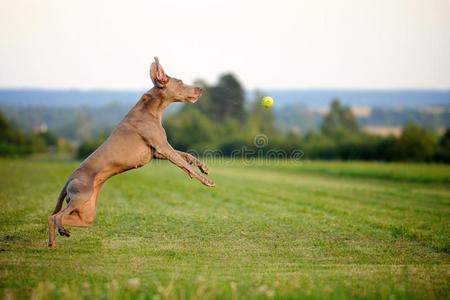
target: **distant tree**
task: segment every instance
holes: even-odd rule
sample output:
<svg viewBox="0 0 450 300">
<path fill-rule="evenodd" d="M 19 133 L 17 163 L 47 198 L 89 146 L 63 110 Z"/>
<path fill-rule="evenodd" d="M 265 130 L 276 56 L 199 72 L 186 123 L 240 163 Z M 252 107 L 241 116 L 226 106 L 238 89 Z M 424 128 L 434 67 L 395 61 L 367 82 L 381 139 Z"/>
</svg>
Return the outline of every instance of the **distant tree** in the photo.
<svg viewBox="0 0 450 300">
<path fill-rule="evenodd" d="M 377 158 L 381 160 L 390 161 L 400 160 L 404 156 L 403 152 L 401 149 L 398 137 L 392 136 L 388 136 L 380 141 L 376 148 L 377 152 Z"/>
<path fill-rule="evenodd" d="M 277 126 L 286 131 L 293 131 L 299 133 L 305 133 L 317 129 L 318 125 L 318 117 L 312 112 L 302 103 L 296 103 L 294 104 L 289 104 L 282 107 L 278 107 L 274 111 Z"/>
<path fill-rule="evenodd" d="M 435 145 L 434 141 L 429 133 L 424 129 L 415 124 L 409 124 L 403 128 L 402 133 L 399 140 L 401 149 L 404 155 L 403 160 L 419 161 L 423 161 L 428 160 L 432 157 L 434 150 Z"/>
<path fill-rule="evenodd" d="M 447 128 L 444 133 L 440 139 L 436 150 L 435 159 L 443 162 L 450 163 L 450 128 Z"/>
<path fill-rule="evenodd" d="M 354 132 L 358 132 L 359 128 L 357 121 L 349 107 L 341 105 L 340 100 L 336 99 L 331 102 L 329 111 L 322 122 L 321 129 L 324 134 L 329 136 L 333 136 L 341 131 Z"/>
<path fill-rule="evenodd" d="M 93 137 L 92 136 L 92 119 L 88 109 L 86 108 L 80 108 L 76 113 L 75 123 L 76 129 L 76 134 L 77 140 L 86 141 L 84 140 L 88 140 Z"/>
<path fill-rule="evenodd" d="M 18 129 L 13 126 L 7 119 L 5 115 L 4 115 L 2 111 L 0 111 L 0 141 L 2 141 L 6 143 L 17 144 L 21 144 L 25 143 L 26 138 L 24 133 Z"/>
<path fill-rule="evenodd" d="M 446 128 L 446 129 L 439 142 L 440 146 L 441 146 L 447 149 L 450 149 L 450 128 Z"/>
<path fill-rule="evenodd" d="M 215 124 L 210 121 L 207 117 L 197 110 L 186 110 L 171 116 L 165 120 L 164 125 L 169 142 L 178 150 L 186 151 L 191 149 L 200 150 L 208 148 L 214 140 L 216 135 L 219 134 Z"/>
<path fill-rule="evenodd" d="M 329 137 L 315 132 L 309 132 L 305 137 L 303 146 L 305 155 L 305 157 L 314 159 L 315 158 L 326 159 L 330 159 L 337 158 L 335 151 L 335 146 L 336 142 Z"/>
<path fill-rule="evenodd" d="M 211 110 L 211 116 L 213 120 L 222 121 L 232 118 L 240 121 L 241 123 L 245 121 L 246 114 L 244 106 L 245 94 L 243 87 L 233 74 L 224 74 L 219 79 L 217 86 L 212 87 L 210 96 Z"/>
<path fill-rule="evenodd" d="M 9 122 L 4 114 L 0 110 L 0 156 L 15 156 L 26 155 L 37 152 L 42 152 L 46 151 L 46 144 L 43 138 L 38 135 L 31 133 L 25 133 L 18 129 Z"/>
<path fill-rule="evenodd" d="M 79 145 L 77 153 L 77 158 L 80 159 L 84 159 L 90 155 L 93 152 L 105 141 L 107 137 L 106 134 L 102 134 L 98 136 L 98 137 L 85 140 Z"/>
<path fill-rule="evenodd" d="M 0 111 L 0 133 L 3 134 L 4 134 L 5 131 L 10 127 L 9 123 L 6 118 L 2 111 Z"/>
<path fill-rule="evenodd" d="M 51 131 L 46 131 L 38 134 L 45 142 L 47 146 L 56 146 L 58 142 L 58 139 L 56 135 Z"/>
<path fill-rule="evenodd" d="M 72 156 L 76 156 L 74 155 L 77 154 L 78 149 L 74 147 L 72 143 L 67 140 L 67 139 L 60 137 L 57 142 L 57 152 L 63 154 Z"/>
</svg>

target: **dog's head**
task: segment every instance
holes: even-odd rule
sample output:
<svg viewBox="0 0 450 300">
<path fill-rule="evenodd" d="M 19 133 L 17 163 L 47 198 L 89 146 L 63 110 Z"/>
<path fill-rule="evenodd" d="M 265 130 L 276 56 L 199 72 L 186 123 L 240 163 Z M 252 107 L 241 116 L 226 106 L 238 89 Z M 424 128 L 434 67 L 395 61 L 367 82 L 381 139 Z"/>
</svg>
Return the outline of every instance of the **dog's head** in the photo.
<svg viewBox="0 0 450 300">
<path fill-rule="evenodd" d="M 170 77 L 166 74 L 164 70 L 160 64 L 158 59 L 159 58 L 155 57 L 155 62 L 152 63 L 150 69 L 150 77 L 156 88 L 158 88 L 165 100 L 172 102 L 184 102 L 195 103 L 201 95 L 203 90 L 199 87 L 195 87 L 185 84 L 184 84 L 182 80 Z"/>
</svg>

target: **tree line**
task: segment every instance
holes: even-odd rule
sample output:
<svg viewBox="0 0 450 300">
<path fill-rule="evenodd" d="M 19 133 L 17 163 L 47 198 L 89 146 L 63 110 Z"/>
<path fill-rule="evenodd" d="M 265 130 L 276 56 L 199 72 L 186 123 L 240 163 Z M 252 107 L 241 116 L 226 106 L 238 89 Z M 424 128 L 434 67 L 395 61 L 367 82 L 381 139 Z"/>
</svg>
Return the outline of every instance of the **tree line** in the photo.
<svg viewBox="0 0 450 300">
<path fill-rule="evenodd" d="M 431 161 L 450 162 L 450 129 L 440 135 L 412 123 L 406 125 L 399 136 L 381 137 L 363 132 L 351 109 L 336 99 L 331 102 L 329 110 L 322 120 L 320 130 L 313 130 L 303 133 L 281 131 L 276 127 L 273 110 L 263 108 L 260 102 L 263 95 L 257 90 L 252 101 L 245 101 L 245 92 L 239 80 L 232 74 L 221 75 L 216 84 L 209 84 L 203 81 L 197 81 L 195 85 L 203 87 L 204 93 L 196 104 L 185 104 L 180 110 L 164 119 L 164 126 L 170 143 L 177 149 L 184 151 L 194 150 L 200 154 L 208 150 L 216 150 L 225 155 L 231 155 L 233 151 L 241 149 L 258 150 L 257 154 L 266 153 L 272 150 L 281 150 L 288 155 L 300 150 L 304 153 L 304 158 L 312 159 L 411 161 Z M 27 133 L 18 129 L 0 113 L 0 156 L 27 155 L 46 151 L 56 145 L 58 140 L 52 132 L 38 133 Z M 89 155 L 106 138 L 107 134 L 102 134 L 93 139 L 88 137 L 81 142 L 78 147 L 77 157 L 81 159 Z M 255 145 L 254 138 L 263 134 L 267 139 L 267 145 Z M 87 122 L 76 122 L 81 125 Z"/>
<path fill-rule="evenodd" d="M 50 132 L 36 133 L 22 131 L 8 121 L 4 114 L 0 110 L 0 156 L 20 156 L 29 155 L 35 153 L 43 153 L 48 151 L 50 147 L 55 147 L 57 144 L 57 137 Z"/>
<path fill-rule="evenodd" d="M 408 124 L 404 127 L 400 136 L 381 137 L 363 132 L 350 108 L 341 104 L 338 98 L 332 101 L 328 112 L 323 119 L 319 131 L 311 131 L 303 134 L 292 132 L 282 133 L 275 125 L 275 118 L 272 110 L 263 108 L 260 102 L 263 95 L 257 91 L 253 100 L 246 105 L 243 87 L 232 74 L 225 74 L 220 77 L 216 85 L 209 85 L 202 81 L 195 83 L 204 87 L 205 93 L 195 105 L 185 105 L 179 112 L 168 117 L 164 123 L 169 140 L 174 147 L 183 151 L 196 150 L 199 154 L 206 150 L 217 150 L 226 155 L 230 155 L 234 150 L 243 148 L 251 150 L 255 153 L 283 150 L 288 156 L 295 151 L 301 150 L 308 159 L 372 160 L 399 161 L 433 161 L 450 162 L 450 132 L 448 128 L 442 136 L 412 123 Z M 267 145 L 261 147 L 254 144 L 254 137 L 262 134 L 267 136 Z"/>
</svg>

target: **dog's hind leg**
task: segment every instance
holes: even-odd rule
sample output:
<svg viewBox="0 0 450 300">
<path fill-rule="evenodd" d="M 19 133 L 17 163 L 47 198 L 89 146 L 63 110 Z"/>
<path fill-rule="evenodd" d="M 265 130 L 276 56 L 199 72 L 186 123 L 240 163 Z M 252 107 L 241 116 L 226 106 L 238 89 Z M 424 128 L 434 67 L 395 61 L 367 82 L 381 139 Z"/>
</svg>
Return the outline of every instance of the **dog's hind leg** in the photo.
<svg viewBox="0 0 450 300">
<path fill-rule="evenodd" d="M 73 205 L 69 204 L 67 207 L 52 215 L 48 218 L 49 237 L 48 246 L 51 247 L 55 247 L 56 245 L 56 230 L 57 228 L 59 234 L 61 235 L 70 236 L 70 234 L 61 224 L 61 218 L 65 215 L 70 214 L 73 210 Z"/>
<path fill-rule="evenodd" d="M 50 217 L 54 224 L 60 235 L 70 236 L 70 232 L 64 228 L 64 225 L 75 226 L 81 227 L 85 218 L 83 220 L 81 217 L 84 211 L 91 210 L 91 201 L 94 205 L 92 206 L 95 213 L 95 201 L 92 201 L 94 192 L 93 185 L 93 181 L 88 178 L 78 178 L 72 180 L 68 185 L 67 189 L 69 201 L 68 205 L 59 212 Z"/>
<path fill-rule="evenodd" d="M 55 236 L 56 228 L 55 224 L 53 220 L 53 216 L 59 212 L 62 208 L 63 203 L 67 196 L 67 189 L 66 191 L 67 186 L 70 181 L 69 179 L 64 185 L 60 193 L 54 210 L 52 214 L 48 219 L 48 243 L 49 247 L 54 247 L 55 245 Z"/>
<path fill-rule="evenodd" d="M 51 247 L 55 247 L 56 245 L 56 227 L 55 223 L 53 219 L 53 215 L 48 218 L 48 246 Z"/>
<path fill-rule="evenodd" d="M 53 221 L 60 235 L 70 237 L 70 232 L 64 226 L 83 227 L 88 227 L 93 221 L 95 217 L 95 203 L 93 203 L 91 199 L 82 199 L 78 198 L 70 201 L 68 206 L 59 213 L 58 213 L 53 216 Z"/>
<path fill-rule="evenodd" d="M 93 222 L 95 218 L 95 207 L 93 210 L 73 211 L 71 214 L 62 216 L 61 221 L 62 229 L 68 231 L 63 227 L 65 226 L 80 227 L 89 227 Z"/>
<path fill-rule="evenodd" d="M 70 201 L 68 206 L 62 211 L 54 216 L 54 221 L 55 225 L 58 229 L 59 235 L 70 236 L 70 232 L 64 226 L 81 227 L 88 227 L 92 224 L 95 219 L 96 213 L 96 203 L 97 197 L 102 185 L 100 184 L 93 188 L 93 189 L 89 196 L 87 193 L 79 193 L 70 195 Z"/>
<path fill-rule="evenodd" d="M 63 215 L 61 218 L 61 224 L 63 229 L 65 225 L 66 226 L 79 227 L 88 227 L 92 224 L 95 219 L 96 213 L 96 200 L 100 187 L 96 187 L 91 195 L 91 196 L 88 200 L 83 202 L 82 204 L 75 207 L 73 211 L 69 214 Z"/>
<path fill-rule="evenodd" d="M 59 234 L 67 236 L 70 236 L 70 233 L 61 226 L 61 217 L 68 212 L 68 207 L 66 207 L 66 208 L 55 214 L 50 216 L 48 219 L 48 226 L 49 230 L 48 235 L 49 240 L 48 241 L 48 246 L 51 247 L 55 247 L 56 245 L 56 229 L 58 229 Z"/>
</svg>

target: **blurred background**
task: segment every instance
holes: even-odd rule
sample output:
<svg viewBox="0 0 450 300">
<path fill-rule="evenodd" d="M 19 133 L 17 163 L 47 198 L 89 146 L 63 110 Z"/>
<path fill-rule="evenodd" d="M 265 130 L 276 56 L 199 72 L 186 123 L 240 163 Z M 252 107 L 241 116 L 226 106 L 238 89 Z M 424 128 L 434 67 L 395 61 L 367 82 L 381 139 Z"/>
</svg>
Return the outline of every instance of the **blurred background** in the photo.
<svg viewBox="0 0 450 300">
<path fill-rule="evenodd" d="M 0 3 L 0 155 L 43 157 L 59 159 L 84 158 L 100 144 L 146 90 L 152 87 L 148 72 L 153 56 L 158 56 L 168 74 L 205 88 L 205 93 L 195 105 L 173 105 L 166 111 L 165 125 L 171 144 L 179 150 L 219 150 L 229 156 L 234 149 L 254 148 L 254 136 L 261 134 L 267 135 L 268 143 L 263 150 L 280 149 L 290 153 L 301 148 L 307 159 L 318 159 L 450 162 L 450 26 L 450 2 L 443 0 L 421 1 L 404 0 L 392 1 L 229 1 L 132 1 L 122 2 L 100 1 L 37 1 L 7 0 Z M 272 109 L 264 109 L 259 101 L 268 94 L 276 101 Z"/>
</svg>

